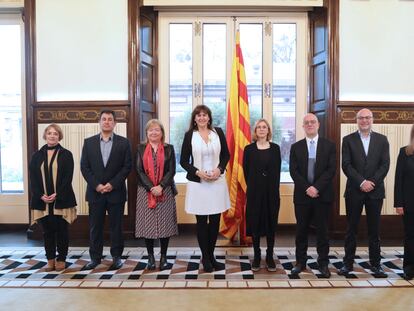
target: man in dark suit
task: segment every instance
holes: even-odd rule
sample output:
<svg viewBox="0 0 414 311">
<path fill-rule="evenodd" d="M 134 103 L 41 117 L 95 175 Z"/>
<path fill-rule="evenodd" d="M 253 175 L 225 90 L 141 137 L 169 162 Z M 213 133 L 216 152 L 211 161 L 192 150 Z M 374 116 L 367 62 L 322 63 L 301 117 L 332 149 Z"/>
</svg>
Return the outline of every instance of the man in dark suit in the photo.
<svg viewBox="0 0 414 311">
<path fill-rule="evenodd" d="M 328 216 L 334 196 L 333 185 L 332 181 L 335 175 L 336 169 L 336 149 L 334 143 L 318 136 L 319 124 L 317 117 L 314 114 L 310 113 L 303 118 L 303 126 L 306 137 L 291 146 L 290 157 L 290 173 L 295 185 L 294 190 L 294 194 L 295 214 L 297 222 L 296 239 L 296 264 L 290 273 L 296 277 L 301 271 L 306 269 L 308 241 L 308 230 L 312 221 L 316 225 L 317 241 L 318 263 L 321 277 L 328 278 L 332 275 L 328 269 L 329 259 Z"/>
<path fill-rule="evenodd" d="M 358 230 L 358 226 L 363 207 L 365 207 L 368 231 L 369 245 L 369 257 L 371 266 L 371 270 L 376 277 L 387 277 L 387 275 L 381 267 L 380 262 L 380 244 L 379 231 L 380 217 L 383 201 L 385 197 L 384 179 L 388 172 L 390 163 L 389 146 L 387 138 L 383 135 L 372 131 L 373 115 L 369 109 L 362 109 L 357 114 L 357 119 L 358 131 L 344 137 L 342 144 L 342 167 L 344 174 L 348 177 L 347 181 L 345 195 L 346 212 L 348 225 L 345 241 L 345 256 L 343 260 L 344 265 L 338 272 L 339 275 L 346 275 L 353 270 L 353 266 L 356 248 L 356 237 Z"/>
<path fill-rule="evenodd" d="M 87 264 L 86 269 L 93 269 L 100 264 L 103 250 L 103 230 L 105 215 L 108 211 L 111 237 L 111 248 L 110 250 L 113 260 L 111 268 L 117 269 L 122 266 L 121 256 L 123 251 L 122 220 L 126 198 L 126 190 L 125 181 L 131 170 L 132 165 L 131 154 L 131 149 L 129 141 L 123 137 L 113 133 L 116 123 L 114 111 L 108 110 L 103 110 L 100 115 L 99 126 L 100 124 L 101 133 L 85 139 L 81 157 L 81 172 L 87 183 L 86 197 L 89 207 L 90 243 L 90 253 L 91 261 Z"/>
</svg>

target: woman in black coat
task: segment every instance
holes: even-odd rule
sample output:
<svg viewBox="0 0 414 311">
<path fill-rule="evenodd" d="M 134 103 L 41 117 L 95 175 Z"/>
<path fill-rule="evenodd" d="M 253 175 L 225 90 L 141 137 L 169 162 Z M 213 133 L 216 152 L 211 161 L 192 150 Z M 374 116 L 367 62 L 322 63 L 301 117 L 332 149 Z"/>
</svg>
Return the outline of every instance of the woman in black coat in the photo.
<svg viewBox="0 0 414 311">
<path fill-rule="evenodd" d="M 395 177 L 394 192 L 394 207 L 396 208 L 396 212 L 403 217 L 404 231 L 404 258 L 403 262 L 404 278 L 410 280 L 414 278 L 414 193 L 413 189 L 414 181 L 414 125 L 412 126 L 409 145 L 401 148 L 397 161 Z"/>
<path fill-rule="evenodd" d="M 50 124 L 44 131 L 43 137 L 46 143 L 41 149 L 34 153 L 31 159 L 29 167 L 30 178 L 31 200 L 30 205 L 33 221 L 40 223 L 43 229 L 44 243 L 48 263 L 45 269 L 49 271 L 55 270 L 60 271 L 65 268 L 65 262 L 68 251 L 69 242 L 68 231 L 68 223 L 72 223 L 76 218 L 76 200 L 72 186 L 74 163 L 72 153 L 68 150 L 62 147 L 59 143 L 63 136 L 61 128 L 56 124 Z"/>
<path fill-rule="evenodd" d="M 270 142 L 272 136 L 271 129 L 268 122 L 264 119 L 259 119 L 255 125 L 253 137 L 253 143 L 245 147 L 243 161 L 243 168 L 247 186 L 246 227 L 246 234 L 253 237 L 254 259 L 252 263 L 252 270 L 256 271 L 260 270 L 261 255 L 260 244 L 260 238 L 266 235 L 267 241 L 266 264 L 268 271 L 276 271 L 276 266 L 273 258 L 274 236 L 278 218 L 280 199 L 279 191 L 281 162 L 280 148 L 277 144 Z"/>
</svg>

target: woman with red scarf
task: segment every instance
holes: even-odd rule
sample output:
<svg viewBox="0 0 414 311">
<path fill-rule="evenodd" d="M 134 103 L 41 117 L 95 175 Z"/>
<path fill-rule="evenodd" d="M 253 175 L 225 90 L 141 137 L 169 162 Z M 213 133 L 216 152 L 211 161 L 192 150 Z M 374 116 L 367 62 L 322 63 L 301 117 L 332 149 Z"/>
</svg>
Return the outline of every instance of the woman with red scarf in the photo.
<svg viewBox="0 0 414 311">
<path fill-rule="evenodd" d="M 175 169 L 175 154 L 173 146 L 164 142 L 165 136 L 164 128 L 160 121 L 156 119 L 151 119 L 146 125 L 146 129 L 147 142 L 138 146 L 136 165 L 138 180 L 136 210 L 136 227 L 135 236 L 145 238 L 145 242 L 148 253 L 148 259 L 147 270 L 155 270 L 154 243 L 154 239 L 160 239 L 161 250 L 161 254 L 159 266 L 160 270 L 170 269 L 171 265 L 167 261 L 167 250 L 170 237 L 178 234 L 175 196 L 177 193 L 174 181 Z"/>
</svg>

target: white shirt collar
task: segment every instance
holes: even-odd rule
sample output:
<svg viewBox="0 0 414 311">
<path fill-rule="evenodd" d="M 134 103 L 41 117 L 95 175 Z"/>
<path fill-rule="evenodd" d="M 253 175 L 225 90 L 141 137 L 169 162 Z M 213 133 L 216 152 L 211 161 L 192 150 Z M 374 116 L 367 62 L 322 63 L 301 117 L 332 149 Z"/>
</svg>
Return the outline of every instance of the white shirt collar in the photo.
<svg viewBox="0 0 414 311">
<path fill-rule="evenodd" d="M 369 136 L 363 136 L 360 130 L 358 130 L 358 132 L 359 136 L 363 139 L 367 139 L 370 138 L 372 131 L 371 129 L 368 135 Z"/>
<path fill-rule="evenodd" d="M 319 135 L 317 134 L 314 138 L 310 138 L 306 137 L 307 145 L 309 145 L 311 140 L 313 140 L 315 143 L 316 146 L 318 141 Z"/>
</svg>

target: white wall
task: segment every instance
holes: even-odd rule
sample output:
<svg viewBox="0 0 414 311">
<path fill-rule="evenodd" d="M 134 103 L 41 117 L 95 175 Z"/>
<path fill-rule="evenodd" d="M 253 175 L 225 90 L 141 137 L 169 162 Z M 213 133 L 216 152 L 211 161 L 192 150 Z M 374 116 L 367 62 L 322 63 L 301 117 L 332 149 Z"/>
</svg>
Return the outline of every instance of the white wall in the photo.
<svg viewBox="0 0 414 311">
<path fill-rule="evenodd" d="M 128 17 L 127 0 L 36 0 L 36 41 L 37 63 L 37 100 L 41 101 L 62 100 L 128 100 Z"/>
<path fill-rule="evenodd" d="M 339 24 L 340 30 L 340 68 L 339 99 L 345 101 L 414 101 L 414 1 L 390 0 L 340 0 L 340 20 Z"/>
</svg>

